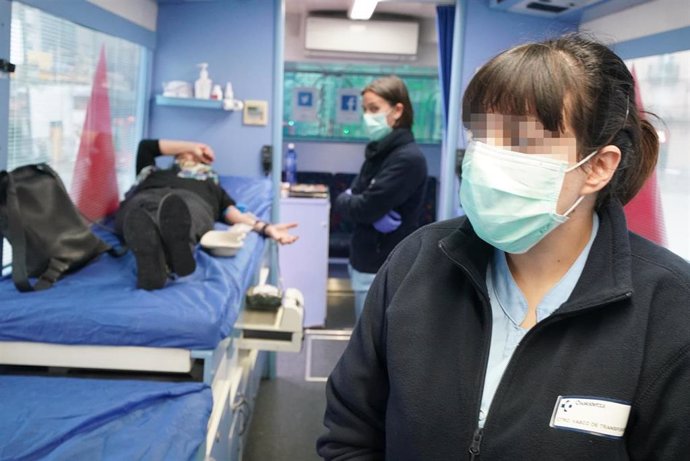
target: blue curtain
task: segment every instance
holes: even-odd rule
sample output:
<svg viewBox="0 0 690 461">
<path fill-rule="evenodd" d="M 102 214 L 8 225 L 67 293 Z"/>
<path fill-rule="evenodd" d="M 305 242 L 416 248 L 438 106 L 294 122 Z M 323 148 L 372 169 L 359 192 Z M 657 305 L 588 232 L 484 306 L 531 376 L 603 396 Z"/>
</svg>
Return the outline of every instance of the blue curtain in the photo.
<svg viewBox="0 0 690 461">
<path fill-rule="evenodd" d="M 439 49 L 439 80 L 441 84 L 444 112 L 444 127 L 447 128 L 449 105 L 449 99 L 451 75 L 451 70 L 453 50 L 452 51 L 453 43 L 455 5 L 439 5 L 437 8 L 437 25 Z"/>
</svg>

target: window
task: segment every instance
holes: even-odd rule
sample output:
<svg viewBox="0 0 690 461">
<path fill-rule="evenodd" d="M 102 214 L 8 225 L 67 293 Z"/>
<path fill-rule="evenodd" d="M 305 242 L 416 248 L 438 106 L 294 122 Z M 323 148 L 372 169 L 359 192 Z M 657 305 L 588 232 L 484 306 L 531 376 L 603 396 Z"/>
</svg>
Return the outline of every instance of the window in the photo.
<svg viewBox="0 0 690 461">
<path fill-rule="evenodd" d="M 144 103 L 144 94 L 139 90 L 145 50 L 139 45 L 83 27 L 18 2 L 12 2 L 10 60 L 18 66 L 10 84 L 9 130 L 7 170 L 30 163 L 47 162 L 57 171 L 69 191 L 70 189 L 96 69 L 102 52 L 107 64 L 107 93 L 110 109 L 109 123 L 112 134 L 117 180 L 121 197 L 134 180 L 136 147 L 141 135 L 141 124 L 137 117 Z M 6 245 L 3 252 L 3 266 L 9 263 L 10 252 Z"/>
<path fill-rule="evenodd" d="M 690 228 L 690 157 L 687 152 L 690 141 L 690 50 L 674 53 L 634 59 L 625 62 L 636 75 L 644 110 L 658 115 L 662 121 L 649 118 L 656 128 L 660 138 L 660 154 L 656 171 L 659 185 L 666 238 L 668 248 L 686 259 L 690 261 L 690 240 L 688 236 Z"/>
</svg>

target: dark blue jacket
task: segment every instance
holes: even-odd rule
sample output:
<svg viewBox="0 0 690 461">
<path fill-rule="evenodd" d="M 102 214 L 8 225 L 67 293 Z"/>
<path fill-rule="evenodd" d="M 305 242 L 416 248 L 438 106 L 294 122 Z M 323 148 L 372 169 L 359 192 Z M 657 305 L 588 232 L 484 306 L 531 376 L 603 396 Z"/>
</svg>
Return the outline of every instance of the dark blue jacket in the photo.
<svg viewBox="0 0 690 461">
<path fill-rule="evenodd" d="M 419 227 L 426 190 L 427 167 L 425 158 L 417 145 L 411 132 L 407 129 L 398 128 L 379 141 L 368 143 L 365 153 L 365 161 L 358 176 L 354 179 L 351 189 L 353 195 L 341 194 L 336 201 L 336 209 L 345 219 L 355 223 L 350 246 L 350 263 L 359 272 L 376 273 L 392 250 L 397 244 Z M 385 234 L 378 232 L 372 224 L 392 210 L 399 212 L 402 222 L 400 227 L 391 233 Z"/>
<path fill-rule="evenodd" d="M 628 231 L 621 205 L 616 203 L 599 212 L 600 226 L 581 276 L 569 299 L 547 318 L 532 328 L 518 345 L 495 394 L 474 459 L 485 461 L 603 460 L 678 461 L 690 459 L 688 424 L 690 420 L 690 265 L 680 257 Z M 328 460 L 467 460 L 475 434 L 490 343 L 492 313 L 484 277 L 493 249 L 476 236 L 467 220 L 460 218 L 426 226 L 399 245 L 376 277 L 363 311 L 347 348 L 328 381 L 325 423 L 329 430 L 318 442 L 319 453 Z M 632 407 L 623 437 L 615 438 L 549 427 L 558 396 L 580 396 L 624 402 Z"/>
</svg>

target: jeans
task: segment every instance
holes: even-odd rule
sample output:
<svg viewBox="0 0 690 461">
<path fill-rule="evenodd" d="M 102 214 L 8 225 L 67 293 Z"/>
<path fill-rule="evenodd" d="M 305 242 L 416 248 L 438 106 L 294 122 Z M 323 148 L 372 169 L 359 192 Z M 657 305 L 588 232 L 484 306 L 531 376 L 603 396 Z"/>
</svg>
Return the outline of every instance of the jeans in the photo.
<svg viewBox="0 0 690 461">
<path fill-rule="evenodd" d="M 356 270 L 350 265 L 348 263 L 348 271 L 350 275 L 352 288 L 355 296 L 355 314 L 357 319 L 359 318 L 362 312 L 368 291 L 373 282 L 376 273 L 370 273 L 360 272 Z"/>
</svg>

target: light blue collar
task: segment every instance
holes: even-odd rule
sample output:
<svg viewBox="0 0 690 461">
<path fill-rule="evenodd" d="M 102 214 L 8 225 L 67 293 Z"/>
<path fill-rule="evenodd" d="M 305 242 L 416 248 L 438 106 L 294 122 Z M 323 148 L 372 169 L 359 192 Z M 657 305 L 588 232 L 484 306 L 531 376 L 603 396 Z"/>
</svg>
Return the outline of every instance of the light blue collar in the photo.
<svg viewBox="0 0 690 461">
<path fill-rule="evenodd" d="M 491 271 L 492 284 L 495 298 L 503 311 L 513 324 L 519 326 L 526 315 L 528 308 L 525 297 L 517 285 L 508 267 L 505 253 L 498 249 L 494 249 Z M 589 254 L 592 245 L 598 231 L 599 218 L 594 212 L 591 236 L 587 244 L 568 271 L 554 287 L 549 290 L 537 307 L 537 323 L 550 315 L 568 299 L 579 279 Z"/>
</svg>

